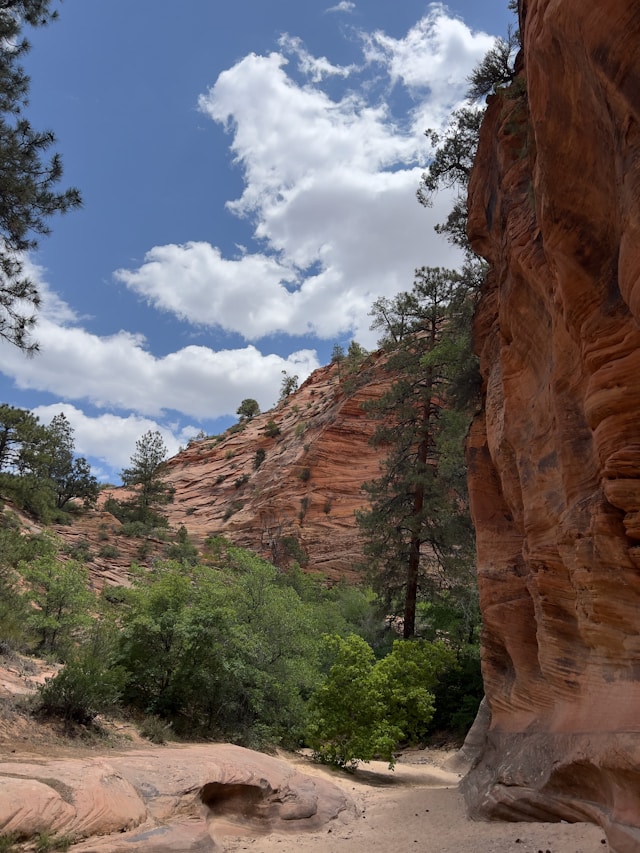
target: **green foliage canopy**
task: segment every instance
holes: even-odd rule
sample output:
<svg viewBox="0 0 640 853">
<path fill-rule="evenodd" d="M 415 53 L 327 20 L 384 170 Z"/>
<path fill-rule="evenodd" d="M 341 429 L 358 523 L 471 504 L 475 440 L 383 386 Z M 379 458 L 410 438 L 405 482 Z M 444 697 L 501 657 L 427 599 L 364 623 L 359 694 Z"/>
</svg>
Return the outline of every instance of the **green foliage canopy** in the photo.
<svg viewBox="0 0 640 853">
<path fill-rule="evenodd" d="M 441 676 L 455 661 L 455 654 L 442 643 L 429 644 L 420 641 L 404 642 L 396 639 L 390 654 L 377 661 L 371 648 L 362 637 L 352 634 L 344 638 L 336 636 L 325 636 L 325 650 L 332 661 L 326 680 L 313 696 L 309 706 L 308 738 L 317 760 L 352 769 L 361 761 L 366 762 L 378 757 L 389 762 L 391 768 L 395 762 L 394 752 L 402 741 L 417 742 L 425 733 L 434 711 L 433 689 Z"/>
<path fill-rule="evenodd" d="M 241 420 L 250 420 L 254 417 L 260 414 L 260 408 L 258 403 L 255 399 L 249 398 L 245 398 L 241 403 L 236 412 Z"/>
</svg>

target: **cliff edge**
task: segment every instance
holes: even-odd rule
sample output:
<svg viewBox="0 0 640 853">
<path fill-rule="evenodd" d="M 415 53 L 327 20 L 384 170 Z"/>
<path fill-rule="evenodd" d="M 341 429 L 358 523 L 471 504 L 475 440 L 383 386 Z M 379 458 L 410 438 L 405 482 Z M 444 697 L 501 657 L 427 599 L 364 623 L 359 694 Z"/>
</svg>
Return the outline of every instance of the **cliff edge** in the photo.
<svg viewBox="0 0 640 853">
<path fill-rule="evenodd" d="M 485 387 L 484 409 L 472 427 L 468 450 L 472 510 L 477 532 L 480 595 L 484 621 L 483 668 L 492 718 L 483 757 L 465 781 L 468 806 L 476 816 L 501 819 L 590 820 L 602 824 L 614 851 L 640 850 L 640 325 L 640 6 L 631 0 L 523 0 L 520 10 L 523 45 L 514 82 L 490 97 L 470 186 L 469 233 L 474 249 L 492 265 L 476 317 L 476 340 Z"/>
</svg>

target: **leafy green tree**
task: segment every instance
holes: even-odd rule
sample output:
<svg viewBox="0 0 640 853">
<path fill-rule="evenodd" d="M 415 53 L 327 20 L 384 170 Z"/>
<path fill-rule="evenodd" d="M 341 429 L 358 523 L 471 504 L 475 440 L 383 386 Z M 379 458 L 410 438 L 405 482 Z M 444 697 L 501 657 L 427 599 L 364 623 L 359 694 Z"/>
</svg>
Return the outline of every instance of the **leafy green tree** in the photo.
<svg viewBox="0 0 640 853">
<path fill-rule="evenodd" d="M 62 508 L 73 498 L 81 498 L 86 506 L 92 506 L 97 499 L 99 488 L 96 478 L 91 474 L 90 466 L 84 457 L 74 457 L 73 429 L 63 413 L 56 415 L 48 426 L 42 425 L 32 413 L 3 404 L 0 408 L 0 482 L 19 504 L 43 520 L 48 520 L 54 507 Z"/>
<path fill-rule="evenodd" d="M 136 449 L 130 460 L 132 466 L 123 470 L 121 476 L 124 485 L 135 490 L 136 496 L 127 504 L 133 511 L 133 517 L 129 520 L 137 520 L 147 523 L 162 521 L 157 509 L 173 500 L 174 489 L 165 482 L 165 462 L 168 452 L 161 435 L 159 431 L 147 431 L 136 443 Z"/>
<path fill-rule="evenodd" d="M 455 660 L 455 654 L 442 643 L 431 644 L 415 641 L 408 643 L 395 640 L 391 653 L 377 661 L 371 648 L 361 637 L 352 634 L 347 637 L 325 636 L 325 647 L 332 660 L 326 680 L 311 698 L 309 705 L 308 739 L 317 760 L 353 769 L 361 761 L 367 762 L 376 757 L 387 760 L 392 768 L 395 762 L 394 752 L 402 741 L 417 742 L 425 733 L 434 712 L 433 690 L 438 682 L 438 678 Z"/>
<path fill-rule="evenodd" d="M 63 213 L 81 205 L 80 193 L 74 188 L 59 193 L 54 189 L 62 177 L 62 165 L 58 154 L 48 157 L 56 138 L 51 131 L 36 131 L 24 116 L 28 95 L 29 79 L 20 63 L 31 46 L 22 33 L 24 25 L 37 26 L 45 25 L 57 15 L 50 10 L 50 0 L 4 0 L 0 14 L 0 41 L 4 47 L 0 53 L 0 161 L 3 165 L 0 176 L 0 336 L 27 352 L 34 352 L 38 345 L 31 340 L 30 334 L 35 324 L 35 314 L 41 298 L 35 283 L 24 274 L 23 253 L 38 247 L 38 238 L 50 232 L 48 221 L 54 213 Z"/>
<path fill-rule="evenodd" d="M 157 565 L 152 572 L 138 577 L 122 616 L 120 661 L 126 673 L 124 700 L 173 724 L 176 730 L 211 734 L 252 745 L 284 739 L 291 745 L 297 744 L 304 727 L 304 701 L 317 683 L 316 654 L 320 631 L 308 606 L 291 587 L 281 586 L 277 569 L 242 549 L 228 548 L 218 556 L 220 568 L 169 563 Z"/>
<path fill-rule="evenodd" d="M 375 657 L 372 649 L 361 637 L 352 634 L 347 637 L 329 636 L 325 637 L 325 649 L 333 660 L 326 680 L 310 699 L 309 708 L 308 742 L 313 749 L 315 758 L 323 762 L 354 769 L 361 760 L 367 762 L 378 756 L 394 765 L 393 751 L 402 737 L 402 731 L 388 720 L 379 686 L 374 676 Z"/>
<path fill-rule="evenodd" d="M 28 640 L 27 618 L 30 611 L 30 606 L 23 596 L 23 582 L 17 569 L 22 561 L 27 561 L 54 551 L 52 544 L 47 538 L 22 533 L 19 523 L 11 525 L 9 513 L 4 512 L 0 518 L 2 525 L 0 529 L 0 649 L 4 651 L 17 648 L 22 649 L 26 647 Z"/>
<path fill-rule="evenodd" d="M 249 398 L 245 398 L 238 408 L 236 414 L 238 414 L 241 420 L 250 420 L 254 417 L 260 414 L 260 408 L 258 403 L 255 399 Z"/>
<path fill-rule="evenodd" d="M 415 744 L 424 739 L 435 710 L 435 692 L 441 679 L 456 663 L 456 652 L 441 641 L 431 643 L 418 640 L 407 642 L 395 640 L 391 652 L 375 664 L 374 671 L 375 681 L 380 691 L 387 716 L 402 732 L 401 741 Z"/>
<path fill-rule="evenodd" d="M 0 472 L 8 472 L 15 473 L 23 467 L 23 461 L 25 450 L 40 443 L 43 437 L 43 429 L 35 415 L 28 411 L 5 404 L 0 404 Z"/>
<path fill-rule="evenodd" d="M 390 605 L 400 595 L 403 600 L 403 630 L 405 639 L 415 636 L 417 598 L 426 578 L 440 575 L 448 581 L 460 572 L 460 566 L 473 565 L 473 536 L 467 508 L 463 445 L 468 419 L 448 414 L 447 403 L 454 377 L 469 354 L 466 345 L 456 338 L 455 311 L 464 308 L 468 294 L 466 283 L 457 272 L 435 268 L 417 269 L 413 290 L 391 301 L 379 299 L 374 308 L 373 327 L 385 330 L 381 343 L 389 352 L 385 367 L 395 377 L 387 393 L 366 408 L 382 422 L 374 434 L 374 443 L 387 451 L 379 478 L 364 485 L 371 507 L 356 516 L 365 537 L 364 545 L 375 587 L 388 596 Z"/>
<path fill-rule="evenodd" d="M 73 560 L 59 561 L 54 554 L 47 554 L 28 563 L 22 562 L 18 568 L 27 585 L 23 598 L 32 606 L 26 621 L 37 638 L 37 647 L 39 652 L 63 655 L 71 648 L 73 632 L 91 623 L 89 613 L 91 605 L 95 603 L 95 597 L 88 591 L 88 573 L 85 567 Z"/>
</svg>

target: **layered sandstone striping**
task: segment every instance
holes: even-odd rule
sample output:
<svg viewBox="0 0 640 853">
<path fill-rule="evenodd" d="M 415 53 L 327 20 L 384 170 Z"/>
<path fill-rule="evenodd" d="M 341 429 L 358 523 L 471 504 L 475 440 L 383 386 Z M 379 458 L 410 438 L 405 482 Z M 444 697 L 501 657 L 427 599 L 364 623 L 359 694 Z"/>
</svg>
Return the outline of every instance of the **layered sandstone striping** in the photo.
<svg viewBox="0 0 640 853">
<path fill-rule="evenodd" d="M 380 354 L 373 354 L 357 372 L 351 375 L 335 363 L 319 369 L 295 392 L 271 410 L 216 438 L 196 441 L 169 462 L 167 480 L 176 488 L 175 500 L 166 509 L 171 527 L 185 526 L 197 544 L 203 544 L 207 536 L 222 535 L 282 566 L 297 558 L 309 571 L 321 573 L 331 580 L 359 577 L 362 548 L 354 513 L 368 504 L 361 484 L 379 475 L 381 451 L 369 443 L 377 423 L 363 408 L 363 404 L 380 396 L 390 381 L 380 368 Z M 265 454 L 259 465 L 257 453 Z"/>
<path fill-rule="evenodd" d="M 227 743 L 139 750 L 109 756 L 108 760 L 93 757 L 48 759 L 6 758 L 0 763 L 0 831 L 28 839 L 42 832 L 72 835 L 76 840 L 93 837 L 73 848 L 88 853 L 126 851 L 212 851 L 222 849 L 215 840 L 226 833 L 249 833 L 317 830 L 340 816 L 348 819 L 356 812 L 352 799 L 329 780 L 306 775 L 287 762 Z"/>
<path fill-rule="evenodd" d="M 174 531 L 184 525 L 195 546 L 202 548 L 209 537 L 221 536 L 285 568 L 297 560 L 306 571 L 319 574 L 334 582 L 343 578 L 354 581 L 362 578 L 362 545 L 355 513 L 369 505 L 361 484 L 379 476 L 384 450 L 370 444 L 377 424 L 375 419 L 362 405 L 378 398 L 389 387 L 390 377 L 382 368 L 383 352 L 369 355 L 361 365 L 331 364 L 315 371 L 300 388 L 269 411 L 235 425 L 221 435 L 194 440 L 167 463 L 166 480 L 175 490 L 174 501 L 162 509 Z M 167 543 L 122 537 L 118 521 L 102 511 L 86 514 L 68 527 L 59 526 L 55 529 L 72 551 L 84 542 L 91 546 L 90 570 L 93 586 L 126 582 L 131 561 L 146 565 L 167 553 Z M 121 500 L 127 493 L 115 488 L 101 495 L 101 506 L 109 495 Z M 117 556 L 109 556 L 109 545 L 116 545 Z"/>
<path fill-rule="evenodd" d="M 640 850 L 640 243 L 640 7 L 631 0 L 524 0 L 520 9 L 524 40 L 516 81 L 490 98 L 470 187 L 469 232 L 474 248 L 492 264 L 476 318 L 476 339 L 486 391 L 484 411 L 472 428 L 468 450 L 472 511 L 477 531 L 480 591 L 484 622 L 483 665 L 492 722 L 483 759 L 467 781 L 467 796 L 474 812 L 489 817 L 590 818 L 607 826 L 613 850 Z"/>
</svg>

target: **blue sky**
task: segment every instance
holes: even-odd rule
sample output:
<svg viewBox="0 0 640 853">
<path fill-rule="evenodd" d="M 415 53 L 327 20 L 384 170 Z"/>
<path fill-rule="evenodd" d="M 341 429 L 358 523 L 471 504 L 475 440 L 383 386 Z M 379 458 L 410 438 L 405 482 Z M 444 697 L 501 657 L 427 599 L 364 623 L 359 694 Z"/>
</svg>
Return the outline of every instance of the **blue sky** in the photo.
<svg viewBox="0 0 640 853">
<path fill-rule="evenodd" d="M 98 478 L 116 481 L 142 432 L 159 428 L 172 455 L 197 432 L 217 433 L 236 420 L 235 411 L 244 397 L 256 398 L 264 411 L 276 402 L 284 370 L 303 379 L 329 359 L 334 343 L 375 346 L 367 313 L 375 298 L 411 288 L 415 266 L 457 264 L 455 252 L 432 228 L 444 218 L 451 199 L 442 192 L 431 211 L 419 206 L 414 195 L 431 153 L 423 130 L 442 127 L 450 111 L 463 101 L 467 75 L 512 20 L 505 0 L 435 3 L 346 0 L 237 0 L 233 3 L 187 0 L 179 4 L 153 0 L 64 0 L 58 21 L 31 34 L 32 49 L 25 64 L 32 81 L 28 115 L 36 129 L 53 128 L 65 168 L 63 185 L 76 185 L 83 195 L 84 209 L 52 220 L 53 233 L 28 260 L 46 298 L 35 334 L 42 351 L 30 360 L 5 342 L 0 343 L 1 401 L 34 410 L 44 423 L 63 410 L 75 428 L 76 450 L 89 459 Z"/>
</svg>

